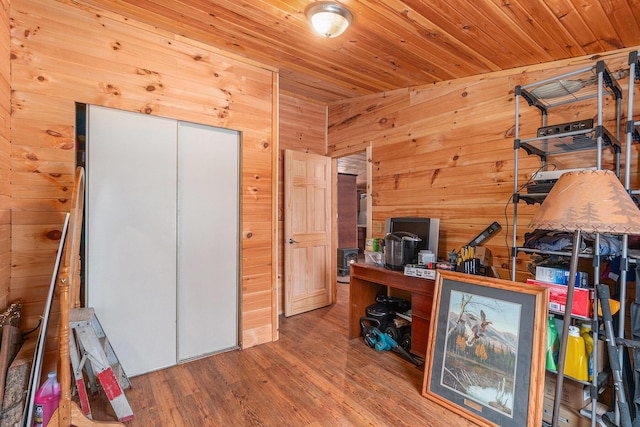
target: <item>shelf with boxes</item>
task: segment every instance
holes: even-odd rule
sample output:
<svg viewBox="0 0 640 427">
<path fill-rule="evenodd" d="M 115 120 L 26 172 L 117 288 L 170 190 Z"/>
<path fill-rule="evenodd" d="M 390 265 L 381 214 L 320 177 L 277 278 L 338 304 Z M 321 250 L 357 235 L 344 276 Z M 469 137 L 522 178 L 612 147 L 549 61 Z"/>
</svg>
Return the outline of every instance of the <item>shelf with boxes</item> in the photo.
<svg viewBox="0 0 640 427">
<path fill-rule="evenodd" d="M 580 416 L 580 411 L 589 405 L 591 401 L 590 389 L 588 385 L 571 380 L 566 380 L 563 384 L 562 392 L 560 397 L 562 405 L 560 414 L 560 418 L 567 421 L 562 425 L 571 426 L 577 426 L 592 425 L 587 420 Z M 543 421 L 550 424 L 553 410 L 553 402 L 555 397 L 556 377 L 553 373 L 547 373 L 545 379 L 544 392 Z"/>
<path fill-rule="evenodd" d="M 594 346 L 592 345 L 595 335 L 592 329 L 595 290 L 589 284 L 589 273 L 582 271 L 577 271 L 571 307 L 571 316 L 566 315 L 567 292 L 570 272 L 563 269 L 548 267 L 537 267 L 535 279 L 527 279 L 527 283 L 542 286 L 549 288 L 549 309 L 546 369 L 552 374 L 558 374 L 558 345 L 562 338 L 560 332 L 563 328 L 556 324 L 567 321 L 571 323 L 569 331 L 574 328 L 579 332 L 579 339 L 581 343 L 573 347 L 574 354 L 567 353 L 566 362 L 563 369 L 565 376 L 574 381 L 587 385 L 592 377 L 594 363 L 598 366 L 602 365 L 602 357 L 592 356 Z M 603 345 L 596 348 L 601 352 Z M 587 341 L 591 342 L 590 346 L 586 345 Z"/>
<path fill-rule="evenodd" d="M 527 283 L 542 286 L 549 288 L 549 311 L 555 314 L 561 315 L 565 314 L 569 276 L 569 271 L 564 269 L 542 266 L 538 266 L 536 269 L 535 279 L 527 279 Z M 576 278 L 571 313 L 571 317 L 587 320 L 591 320 L 594 295 L 594 290 L 589 284 L 589 274 L 583 271 L 579 271 Z"/>
<path fill-rule="evenodd" d="M 620 127 L 622 107 L 622 88 L 602 60 L 591 66 L 515 88 L 514 179 L 511 266 L 512 280 L 516 280 L 518 256 L 522 254 L 532 257 L 531 265 L 543 269 L 531 282 L 551 288 L 550 306 L 553 319 L 563 319 L 562 354 L 567 351 L 570 332 L 583 323 L 589 325 L 594 348 L 589 357 L 591 366 L 598 366 L 598 316 L 594 312 L 594 286 L 589 286 L 589 281 L 577 276 L 576 285 L 556 282 L 557 276 L 542 273 L 546 267 L 562 265 L 562 260 L 576 272 L 579 259 L 583 265 L 591 259 L 590 273 L 583 276 L 591 278 L 594 284 L 599 284 L 601 259 L 609 253 L 601 247 L 601 235 L 596 233 L 591 242 L 581 238 L 580 233 L 566 232 L 562 237 L 562 228 L 554 228 L 550 231 L 538 230 L 540 240 L 561 238 L 551 244 L 531 244 L 527 235 L 522 243 L 518 239 L 519 203 L 530 205 L 542 204 L 562 174 L 569 171 L 602 170 L 605 165 L 619 177 L 621 160 Z M 590 382 L 581 372 L 580 385 L 587 388 L 590 394 L 597 397 L 597 371 Z M 535 128 L 533 113 L 521 114 L 520 108 L 522 100 L 540 114 L 539 126 Z M 538 167 L 529 159 L 523 167 L 528 177 L 521 182 L 524 173 L 520 170 L 521 151 L 539 160 Z M 572 364 L 568 356 L 559 366 L 565 373 Z M 553 411 L 561 410 L 557 388 L 552 398 L 557 399 Z M 595 419 L 597 398 L 591 404 L 591 415 Z M 559 387 L 563 387 L 565 376 L 555 377 Z M 564 310 L 567 302 L 572 309 L 568 316 Z M 619 237 L 611 237 L 611 241 L 619 242 Z M 583 352 L 587 354 L 583 337 Z M 554 412 L 555 422 L 558 415 Z"/>
</svg>

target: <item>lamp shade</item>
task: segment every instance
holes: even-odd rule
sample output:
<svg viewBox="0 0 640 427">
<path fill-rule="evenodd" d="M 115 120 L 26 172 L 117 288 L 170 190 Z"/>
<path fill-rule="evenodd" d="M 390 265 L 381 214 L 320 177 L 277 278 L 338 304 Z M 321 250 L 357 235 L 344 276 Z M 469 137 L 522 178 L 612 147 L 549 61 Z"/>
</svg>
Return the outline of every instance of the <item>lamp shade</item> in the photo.
<svg viewBox="0 0 640 427">
<path fill-rule="evenodd" d="M 532 218 L 529 227 L 547 230 L 579 231 L 591 233 L 628 234 L 636 235 L 640 234 L 640 211 L 614 173 L 606 170 L 590 170 L 584 171 L 563 173 Z"/>
<path fill-rule="evenodd" d="M 336 37 L 342 34 L 349 26 L 353 20 L 353 16 L 351 12 L 343 6 L 333 1 L 321 1 L 310 4 L 304 12 L 309 20 L 314 31 L 323 36 L 330 38 Z"/>
</svg>

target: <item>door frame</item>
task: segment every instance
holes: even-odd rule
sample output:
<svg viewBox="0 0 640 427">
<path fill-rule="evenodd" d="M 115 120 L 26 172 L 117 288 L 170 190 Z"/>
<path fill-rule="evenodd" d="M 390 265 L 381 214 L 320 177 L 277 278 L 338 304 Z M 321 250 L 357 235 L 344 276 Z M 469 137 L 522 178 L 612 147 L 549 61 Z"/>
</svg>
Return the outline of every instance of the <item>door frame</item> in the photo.
<svg viewBox="0 0 640 427">
<path fill-rule="evenodd" d="M 333 182 L 332 211 L 333 228 L 332 245 L 332 252 L 337 255 L 338 243 L 338 231 L 337 218 L 338 214 L 337 199 L 337 178 L 338 174 L 337 165 L 337 159 L 341 157 L 346 157 L 364 152 L 366 159 L 366 190 L 367 210 L 366 229 L 368 234 L 373 233 L 372 222 L 372 176 L 373 169 L 372 162 L 372 143 L 370 142 L 364 150 L 356 151 L 337 157 L 332 157 L 332 165 L 333 171 L 332 178 Z M 333 281 L 335 284 L 332 297 L 332 304 L 337 303 L 337 285 L 338 277 L 337 266 L 334 266 Z"/>
</svg>

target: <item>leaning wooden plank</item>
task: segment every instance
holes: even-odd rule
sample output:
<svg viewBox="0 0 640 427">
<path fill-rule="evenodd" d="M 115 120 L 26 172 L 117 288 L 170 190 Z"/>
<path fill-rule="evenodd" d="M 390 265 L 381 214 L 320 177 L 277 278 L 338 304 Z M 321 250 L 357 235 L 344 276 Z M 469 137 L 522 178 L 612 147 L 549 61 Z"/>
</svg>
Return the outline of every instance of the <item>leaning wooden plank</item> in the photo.
<svg viewBox="0 0 640 427">
<path fill-rule="evenodd" d="M 11 364 L 7 372 L 5 384 L 5 390 L 0 418 L 0 426 L 15 426 L 20 424 L 23 414 L 25 402 L 25 397 L 27 389 L 37 340 L 34 338 L 26 340 Z"/>
<path fill-rule="evenodd" d="M 4 396 L 6 375 L 9 367 L 14 358 L 19 350 L 22 343 L 22 335 L 18 327 L 10 325 L 2 325 L 2 339 L 0 347 L 0 401 L 2 401 Z"/>
</svg>

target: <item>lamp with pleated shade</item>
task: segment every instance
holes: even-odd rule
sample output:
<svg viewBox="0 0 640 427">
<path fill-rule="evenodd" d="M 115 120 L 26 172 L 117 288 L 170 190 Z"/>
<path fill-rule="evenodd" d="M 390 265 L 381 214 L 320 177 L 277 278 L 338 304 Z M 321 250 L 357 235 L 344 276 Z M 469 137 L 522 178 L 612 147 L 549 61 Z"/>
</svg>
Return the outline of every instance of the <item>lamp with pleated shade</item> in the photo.
<svg viewBox="0 0 640 427">
<path fill-rule="evenodd" d="M 565 311 L 567 316 L 571 313 L 577 270 L 581 232 L 626 235 L 640 235 L 640 211 L 614 173 L 610 171 L 600 170 L 589 170 L 585 171 L 563 173 L 531 220 L 529 227 L 537 229 L 574 232 Z M 563 376 L 567 347 L 567 339 L 570 321 L 563 321 L 563 336 L 558 357 L 558 375 L 556 381 L 556 396 L 562 396 Z M 560 398 L 555 398 L 552 425 L 557 426 L 559 414 Z M 619 396 L 618 403 L 623 419 L 629 416 L 627 407 L 625 416 Z"/>
</svg>

